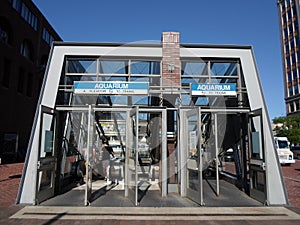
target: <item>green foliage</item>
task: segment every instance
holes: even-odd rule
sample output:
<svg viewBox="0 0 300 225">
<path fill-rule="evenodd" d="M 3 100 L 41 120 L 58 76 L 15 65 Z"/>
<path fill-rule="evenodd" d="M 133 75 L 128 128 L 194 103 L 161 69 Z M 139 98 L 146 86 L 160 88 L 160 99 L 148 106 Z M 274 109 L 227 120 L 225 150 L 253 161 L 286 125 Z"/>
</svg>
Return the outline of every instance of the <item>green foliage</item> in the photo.
<svg viewBox="0 0 300 225">
<path fill-rule="evenodd" d="M 290 144 L 299 145 L 300 143 L 300 116 L 289 116 L 287 117 L 277 117 L 273 119 L 273 123 L 276 125 L 277 123 L 277 125 L 274 130 L 274 133 L 278 136 L 286 136 L 289 140 L 292 143 Z"/>
</svg>

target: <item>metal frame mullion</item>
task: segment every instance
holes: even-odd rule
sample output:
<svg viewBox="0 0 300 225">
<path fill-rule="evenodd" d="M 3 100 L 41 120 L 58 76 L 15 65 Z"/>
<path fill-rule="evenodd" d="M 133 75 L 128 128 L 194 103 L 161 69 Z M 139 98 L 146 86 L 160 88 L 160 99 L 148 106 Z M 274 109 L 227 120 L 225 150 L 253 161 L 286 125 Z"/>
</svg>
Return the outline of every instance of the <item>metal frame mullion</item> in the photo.
<svg viewBox="0 0 300 225">
<path fill-rule="evenodd" d="M 197 118 L 198 126 L 198 139 L 199 157 L 199 171 L 200 189 L 200 205 L 204 205 L 205 204 L 204 202 L 203 185 L 203 172 L 202 174 L 203 168 L 203 158 L 201 146 L 202 146 L 202 132 L 201 128 L 202 124 L 201 117 L 201 108 L 199 107 L 197 111 L 198 115 L 198 120 Z"/>
<path fill-rule="evenodd" d="M 89 105 L 88 118 L 88 124 L 87 133 L 88 131 L 87 142 L 86 159 L 87 159 L 86 168 L 86 177 L 85 194 L 85 199 L 84 203 L 86 206 L 90 204 L 89 201 L 89 199 L 92 187 L 91 176 L 92 173 L 91 172 L 90 160 L 91 144 L 91 131 L 90 133 L 91 125 L 91 111 L 92 113 L 91 105 Z"/>
<path fill-rule="evenodd" d="M 139 131 L 138 126 L 139 128 L 139 108 L 137 105 L 135 113 L 136 121 L 136 125 L 135 129 L 136 134 L 135 143 L 135 204 L 137 207 L 138 203 L 138 172 L 138 143 Z"/>
</svg>

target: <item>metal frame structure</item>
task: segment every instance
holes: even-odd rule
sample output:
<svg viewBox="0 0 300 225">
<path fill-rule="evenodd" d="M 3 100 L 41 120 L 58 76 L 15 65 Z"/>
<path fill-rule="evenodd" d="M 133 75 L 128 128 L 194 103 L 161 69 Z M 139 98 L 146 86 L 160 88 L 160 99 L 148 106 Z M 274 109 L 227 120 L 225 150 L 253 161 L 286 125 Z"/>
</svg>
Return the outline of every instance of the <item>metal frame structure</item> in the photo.
<svg viewBox="0 0 300 225">
<path fill-rule="evenodd" d="M 287 204 L 288 201 L 275 147 L 273 141 L 273 136 L 266 106 L 252 48 L 248 46 L 205 45 L 195 45 L 181 44 L 180 49 L 180 57 L 183 59 L 189 59 L 194 60 L 195 58 L 216 59 L 234 59 L 239 60 L 238 82 L 244 81 L 246 87 L 242 87 L 240 82 L 237 88 L 238 98 L 242 103 L 242 94 L 247 94 L 249 102 L 249 113 L 257 109 L 261 109 L 261 116 L 264 133 L 262 134 L 264 145 L 266 184 L 266 204 L 275 205 Z M 66 56 L 87 57 L 94 58 L 99 56 L 125 58 L 162 59 L 162 45 L 158 44 L 122 44 L 104 43 L 100 44 L 94 43 L 85 44 L 81 43 L 54 43 L 51 52 L 47 66 L 38 106 L 42 105 L 54 109 L 57 107 L 56 102 L 59 86 L 60 76 L 63 72 L 64 64 Z M 31 186 L 37 182 L 37 176 L 31 174 L 36 174 L 38 162 L 40 124 L 41 114 L 40 106 L 38 107 L 36 113 L 29 142 L 27 154 L 17 199 L 17 203 L 28 204 L 35 204 L 36 189 Z M 157 91 L 160 95 L 167 94 L 176 94 L 183 95 L 189 94 L 188 88 L 177 88 L 157 87 Z M 237 112 L 241 112 L 245 110 L 241 104 L 238 109 L 225 109 L 213 108 L 209 109 L 201 108 L 201 113 L 205 112 L 216 113 L 223 111 L 224 113 Z M 179 165 L 181 180 L 181 191 L 184 196 L 186 181 L 183 179 L 185 175 L 183 165 Z M 184 126 L 181 122 L 179 131 L 180 135 L 179 140 L 180 151 L 186 147 L 182 144 L 185 134 L 180 127 Z M 167 185 L 164 184 L 162 190 L 163 197 L 167 194 Z M 166 149 L 163 149 L 163 157 L 166 157 Z M 165 164 L 162 171 L 166 174 Z M 138 109 L 148 111 L 153 109 L 143 109 Z M 168 177 L 164 173 L 163 177 Z M 163 115 L 166 112 L 162 111 Z M 242 74 L 240 70 L 242 67 Z M 78 106 L 71 106 L 76 108 Z M 181 158 L 181 164 L 183 159 Z"/>
</svg>

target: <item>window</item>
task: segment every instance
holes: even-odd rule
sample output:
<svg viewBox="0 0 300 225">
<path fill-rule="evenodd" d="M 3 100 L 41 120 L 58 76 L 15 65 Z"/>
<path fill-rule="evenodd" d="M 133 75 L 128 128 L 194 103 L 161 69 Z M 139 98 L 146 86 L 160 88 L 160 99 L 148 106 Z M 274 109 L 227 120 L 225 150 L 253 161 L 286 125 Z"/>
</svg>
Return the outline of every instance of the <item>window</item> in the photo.
<svg viewBox="0 0 300 225">
<path fill-rule="evenodd" d="M 292 22 L 288 27 L 289 31 L 289 35 L 293 35 L 293 27 Z"/>
<path fill-rule="evenodd" d="M 295 41 L 294 43 L 294 39 L 293 37 L 290 41 L 290 46 L 292 51 L 295 47 L 294 45 Z"/>
<path fill-rule="evenodd" d="M 160 62 L 152 61 L 132 61 L 131 64 L 131 74 L 153 74 L 160 75 Z"/>
<path fill-rule="evenodd" d="M 297 14 L 296 6 L 294 4 L 292 8 L 293 16 L 296 16 Z"/>
<path fill-rule="evenodd" d="M 294 112 L 295 110 L 294 103 L 292 102 L 290 103 L 289 104 L 290 112 Z"/>
<path fill-rule="evenodd" d="M 282 17 L 283 21 L 283 25 L 285 25 L 287 22 L 286 15 L 283 15 Z"/>
<path fill-rule="evenodd" d="M 105 74 L 128 74 L 128 62 L 126 61 L 119 61 L 105 60 L 101 60 L 100 63 L 100 73 Z"/>
<path fill-rule="evenodd" d="M 286 63 L 287 67 L 290 67 L 291 65 L 290 60 L 290 56 L 287 56 L 286 59 Z"/>
<path fill-rule="evenodd" d="M 291 87 L 293 86 L 289 87 L 289 97 L 293 96 L 293 87 Z"/>
<path fill-rule="evenodd" d="M 43 28 L 43 33 L 42 36 L 44 41 L 45 39 L 46 43 L 48 43 L 50 46 L 52 43 L 55 39 L 54 38 L 46 28 Z"/>
<path fill-rule="evenodd" d="M 71 59 L 67 61 L 67 73 L 82 73 L 95 74 L 97 70 L 97 63 L 96 59 L 83 59 L 81 60 Z"/>
<path fill-rule="evenodd" d="M 38 25 L 38 20 L 37 18 L 25 4 L 25 3 L 22 2 L 22 0 L 8 0 L 8 1 L 15 10 L 20 14 L 22 18 L 24 18 L 27 23 L 35 30 L 37 31 Z"/>
<path fill-rule="evenodd" d="M 295 95 L 299 94 L 299 90 L 298 85 L 297 83 L 295 86 L 294 84 L 294 93 Z"/>
<path fill-rule="evenodd" d="M 0 26 L 0 41 L 5 42 L 3 43 L 8 43 L 8 36 L 9 36 L 7 31 Z"/>
<path fill-rule="evenodd" d="M 0 42 L 3 42 L 7 44 L 11 44 L 12 40 L 12 34 L 11 23 L 7 18 L 3 17 L 0 16 Z"/>
<path fill-rule="evenodd" d="M 211 62 L 211 75 L 223 76 L 224 75 L 237 75 L 237 65 L 236 63 L 222 62 Z"/>
<path fill-rule="evenodd" d="M 3 63 L 4 63 L 3 67 L 3 71 L 2 84 L 3 86 L 8 88 L 10 83 L 11 66 L 11 61 L 7 59 L 4 59 Z"/>
<path fill-rule="evenodd" d="M 20 68 L 19 70 L 18 79 L 17 91 L 22 94 L 24 90 L 25 73 L 24 69 Z"/>
<path fill-rule="evenodd" d="M 297 35 L 295 39 L 296 41 L 296 46 L 299 46 L 299 35 Z"/>
<path fill-rule="evenodd" d="M 24 3 L 22 3 L 21 14 L 21 15 L 29 25 L 31 25 L 32 28 L 37 31 L 38 23 L 37 17 L 34 15 Z"/>
<path fill-rule="evenodd" d="M 292 59 L 292 65 L 296 65 L 296 55 L 294 54 L 291 55 Z"/>
<path fill-rule="evenodd" d="M 293 72 L 293 80 L 297 80 L 297 76 L 298 78 L 297 73 L 297 69 L 294 69 Z"/>
<path fill-rule="evenodd" d="M 288 21 L 290 21 L 292 17 L 291 11 L 290 9 L 287 13 L 288 19 Z"/>
<path fill-rule="evenodd" d="M 288 32 L 287 28 L 288 27 L 284 28 L 284 38 L 288 38 Z"/>
<path fill-rule="evenodd" d="M 37 23 L 37 18 L 28 8 L 23 2 L 22 4 L 21 15 L 30 26 L 31 24 L 31 27 L 35 30 L 37 30 L 37 26 L 38 22 Z"/>
<path fill-rule="evenodd" d="M 292 72 L 290 70 L 288 73 L 288 82 L 292 82 Z"/>
<path fill-rule="evenodd" d="M 289 43 L 288 41 L 285 45 L 285 50 L 287 54 L 290 50 L 289 47 Z"/>
<path fill-rule="evenodd" d="M 16 11 L 20 13 L 21 12 L 22 2 L 21 0 L 12 0 L 8 1 L 10 2 L 12 6 Z"/>
<path fill-rule="evenodd" d="M 207 69 L 207 63 L 205 62 L 187 62 L 183 61 L 181 64 L 181 74 L 184 75 L 206 75 L 208 74 Z"/>
<path fill-rule="evenodd" d="M 300 109 L 300 105 L 298 100 L 294 103 L 296 103 L 296 111 L 299 111 Z"/>
<path fill-rule="evenodd" d="M 31 61 L 33 61 L 33 49 L 32 45 L 28 40 L 24 40 L 21 45 L 21 49 L 20 51 L 21 55 L 22 55 Z"/>
</svg>

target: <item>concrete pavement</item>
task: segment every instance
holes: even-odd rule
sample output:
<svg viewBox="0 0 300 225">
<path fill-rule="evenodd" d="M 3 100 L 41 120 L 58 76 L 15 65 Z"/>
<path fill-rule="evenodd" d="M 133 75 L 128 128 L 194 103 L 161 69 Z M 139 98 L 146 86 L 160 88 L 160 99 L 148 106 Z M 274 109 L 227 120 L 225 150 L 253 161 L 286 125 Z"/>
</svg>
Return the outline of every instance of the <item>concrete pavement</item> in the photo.
<svg viewBox="0 0 300 225">
<path fill-rule="evenodd" d="M 23 206 L 14 204 L 16 197 L 23 164 L 8 164 L 6 165 L 0 165 L 0 189 L 1 193 L 0 200 L 0 224 L 71 224 L 123 224 L 121 225 L 150 224 L 175 224 L 173 225 L 182 224 L 188 225 L 197 224 L 234 224 L 247 224 L 251 225 L 270 224 L 275 225 L 300 224 L 300 208 L 294 207 L 200 207 L 185 208 L 167 207 L 107 207 L 73 207 L 41 206 Z"/>
</svg>

